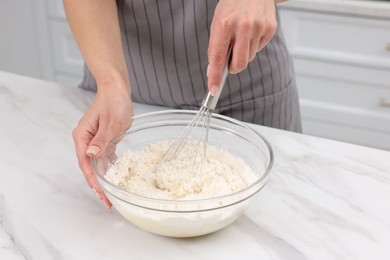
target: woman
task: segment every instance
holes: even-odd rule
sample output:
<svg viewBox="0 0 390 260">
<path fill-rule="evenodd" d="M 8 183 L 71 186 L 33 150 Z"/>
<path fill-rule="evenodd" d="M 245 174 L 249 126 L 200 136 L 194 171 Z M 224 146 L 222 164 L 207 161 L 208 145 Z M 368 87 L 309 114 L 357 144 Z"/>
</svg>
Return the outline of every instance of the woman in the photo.
<svg viewBox="0 0 390 260">
<path fill-rule="evenodd" d="M 214 0 L 210 1 L 204 0 L 63 0 L 69 23 L 86 62 L 85 75 L 80 87 L 97 91 L 96 97 L 72 133 L 80 167 L 89 185 L 103 200 L 109 208 L 111 205 L 96 181 L 89 160 L 89 156 L 99 156 L 103 153 L 109 141 L 129 128 L 133 112 L 132 101 L 175 108 L 198 109 L 207 91 L 216 92 L 221 79 L 222 69 L 225 63 L 228 48 L 232 45 L 232 58 L 229 68 L 230 75 L 220 97 L 216 112 L 245 121 L 297 132 L 301 130 L 297 91 L 295 84 L 292 62 L 285 45 L 281 30 L 277 26 L 278 16 L 274 0 Z"/>
</svg>

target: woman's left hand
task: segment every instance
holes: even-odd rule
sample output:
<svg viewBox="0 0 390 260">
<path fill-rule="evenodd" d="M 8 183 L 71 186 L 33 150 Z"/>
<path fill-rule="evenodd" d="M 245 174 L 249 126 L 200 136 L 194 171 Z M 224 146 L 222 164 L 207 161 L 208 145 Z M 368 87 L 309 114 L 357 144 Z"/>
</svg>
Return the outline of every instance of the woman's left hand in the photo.
<svg viewBox="0 0 390 260">
<path fill-rule="evenodd" d="M 229 68 L 229 73 L 237 73 L 245 69 L 250 61 L 254 59 L 257 52 L 261 50 L 272 38 L 276 31 L 277 26 L 276 19 L 275 3 L 274 0 L 244 0 L 240 1 L 234 0 L 220 0 L 216 7 L 213 20 L 212 20 L 208 53 L 209 68 L 208 69 L 208 86 L 210 91 L 215 93 L 221 81 L 223 67 L 225 63 L 229 46 L 232 45 L 232 58 Z"/>
</svg>

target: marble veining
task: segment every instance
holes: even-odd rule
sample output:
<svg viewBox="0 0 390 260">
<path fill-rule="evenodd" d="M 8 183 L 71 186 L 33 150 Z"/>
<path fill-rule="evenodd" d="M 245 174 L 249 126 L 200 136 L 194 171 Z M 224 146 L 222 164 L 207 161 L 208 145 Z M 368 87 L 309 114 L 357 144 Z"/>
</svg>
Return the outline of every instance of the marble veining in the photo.
<svg viewBox="0 0 390 260">
<path fill-rule="evenodd" d="M 52 83 L 0 72 L 0 259 L 31 259 L 35 260 L 58 259 L 278 259 L 390 259 L 390 152 L 252 125 L 269 140 L 275 152 L 275 164 L 268 183 L 254 199 L 253 203 L 241 218 L 225 229 L 206 236 L 189 239 L 175 239 L 158 236 L 139 229 L 123 219 L 115 210 L 107 210 L 86 184 L 78 167 L 70 133 L 94 97 L 94 93 L 75 88 L 68 88 Z M 165 108 L 135 104 L 136 114 Z"/>
<path fill-rule="evenodd" d="M 4 259 L 28 259 L 28 257 L 24 254 L 23 249 L 17 242 L 15 238 L 11 229 L 11 223 L 8 223 L 9 219 L 7 219 L 6 211 L 4 203 L 4 195 L 0 193 L 0 243 L 2 250 L 3 255 Z"/>
</svg>

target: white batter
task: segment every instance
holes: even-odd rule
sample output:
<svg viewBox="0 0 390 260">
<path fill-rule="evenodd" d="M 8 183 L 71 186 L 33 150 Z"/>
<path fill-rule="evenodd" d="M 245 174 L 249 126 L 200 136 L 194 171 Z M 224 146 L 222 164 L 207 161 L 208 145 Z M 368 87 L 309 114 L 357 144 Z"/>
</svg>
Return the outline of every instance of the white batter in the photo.
<svg viewBox="0 0 390 260">
<path fill-rule="evenodd" d="M 106 174 L 106 179 L 113 183 L 130 192 L 140 195 L 155 198 L 173 200 L 201 199 L 215 197 L 230 194 L 243 189 L 253 183 L 256 178 L 250 167 L 246 164 L 244 160 L 228 152 L 209 145 L 208 146 L 203 168 L 200 172 L 197 167 L 192 167 L 193 163 L 194 147 L 196 143 L 188 143 L 181 152 L 174 165 L 169 162 L 162 165 L 158 165 L 165 153 L 172 143 L 167 141 L 160 141 L 149 145 L 139 151 L 126 150 L 115 162 L 109 169 Z M 201 160 L 198 156 L 196 160 Z"/>
</svg>

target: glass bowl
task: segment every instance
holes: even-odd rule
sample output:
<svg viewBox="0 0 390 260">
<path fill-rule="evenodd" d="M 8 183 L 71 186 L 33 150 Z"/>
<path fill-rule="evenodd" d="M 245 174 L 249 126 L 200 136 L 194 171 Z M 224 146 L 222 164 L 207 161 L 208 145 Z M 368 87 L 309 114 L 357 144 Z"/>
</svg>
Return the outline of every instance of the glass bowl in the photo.
<svg viewBox="0 0 390 260">
<path fill-rule="evenodd" d="M 149 144 L 163 140 L 176 140 L 194 117 L 197 111 L 183 110 L 167 110 L 144 114 L 134 117 L 132 127 L 126 132 L 110 142 L 104 155 L 98 158 L 91 158 L 92 165 L 98 181 L 114 208 L 125 218 L 138 227 L 157 234 L 173 237 L 191 237 L 203 235 L 214 232 L 227 226 L 241 216 L 252 200 L 254 195 L 259 192 L 266 183 L 273 164 L 273 153 L 269 142 L 260 134 L 238 120 L 216 114 L 212 115 L 208 139 L 208 143 L 242 158 L 250 167 L 256 176 L 255 181 L 247 187 L 234 193 L 218 197 L 194 200 L 165 200 L 142 196 L 127 191 L 109 182 L 105 177 L 107 170 L 126 149 L 139 150 Z"/>
</svg>

